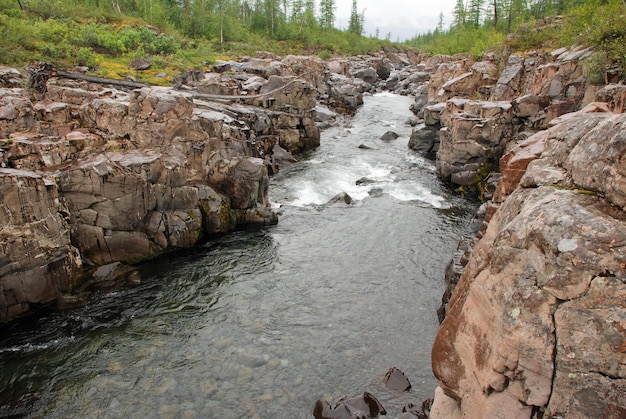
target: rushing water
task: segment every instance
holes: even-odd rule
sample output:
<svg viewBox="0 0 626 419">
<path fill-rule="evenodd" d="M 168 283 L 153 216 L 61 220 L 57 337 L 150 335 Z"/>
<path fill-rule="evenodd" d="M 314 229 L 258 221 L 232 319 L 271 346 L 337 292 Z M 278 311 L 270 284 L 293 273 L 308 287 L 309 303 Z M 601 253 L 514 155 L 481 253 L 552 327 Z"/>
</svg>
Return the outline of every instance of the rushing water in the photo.
<svg viewBox="0 0 626 419">
<path fill-rule="evenodd" d="M 430 368 L 430 348 L 438 325 L 435 312 L 443 290 L 443 270 L 472 214 L 475 206 L 450 193 L 435 176 L 432 164 L 406 148 L 411 129 L 403 123 L 410 115 L 408 98 L 384 94 L 368 97 L 349 127 L 334 127 L 322 133 L 322 146 L 301 162 L 286 167 L 271 181 L 271 200 L 282 214 L 278 225 L 255 231 L 237 232 L 189 251 L 166 256 L 140 266 L 142 281 L 139 287 L 105 292 L 79 310 L 42 314 L 4 329 L 0 341 L 0 416 L 107 418 L 149 417 L 176 418 L 308 418 L 316 399 L 328 399 L 370 391 L 395 415 L 408 400 L 417 403 L 432 396 L 436 383 Z M 381 382 L 386 369 L 395 366 L 403 370 L 414 387 L 404 394 L 389 393 Z M 355 200 L 352 205 L 324 203 L 340 192 L 346 192 Z M 387 129 L 400 133 L 400 138 L 386 143 L 379 138 Z"/>
</svg>

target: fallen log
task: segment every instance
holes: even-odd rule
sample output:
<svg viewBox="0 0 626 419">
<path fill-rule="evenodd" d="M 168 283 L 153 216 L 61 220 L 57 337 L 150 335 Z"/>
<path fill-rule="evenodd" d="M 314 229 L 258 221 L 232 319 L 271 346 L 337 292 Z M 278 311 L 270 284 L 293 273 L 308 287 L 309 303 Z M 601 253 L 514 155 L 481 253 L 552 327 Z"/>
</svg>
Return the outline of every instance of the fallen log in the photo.
<svg viewBox="0 0 626 419">
<path fill-rule="evenodd" d="M 108 84 L 125 87 L 132 88 L 139 88 L 143 87 L 150 86 L 150 84 L 138 82 L 106 78 L 86 75 L 79 73 L 68 72 L 60 70 L 56 70 L 55 72 L 57 76 L 59 76 L 70 79 L 80 80 L 92 82 L 100 84 Z"/>
<path fill-rule="evenodd" d="M 51 63 L 40 63 L 36 65 L 25 67 L 30 74 L 28 88 L 41 94 L 47 92 L 47 82 L 50 77 L 60 77 L 77 80 L 81 80 L 101 84 L 105 84 L 129 88 L 135 89 L 150 86 L 150 84 L 137 82 L 133 81 L 113 79 L 86 75 L 85 74 L 69 72 L 57 69 Z"/>
</svg>

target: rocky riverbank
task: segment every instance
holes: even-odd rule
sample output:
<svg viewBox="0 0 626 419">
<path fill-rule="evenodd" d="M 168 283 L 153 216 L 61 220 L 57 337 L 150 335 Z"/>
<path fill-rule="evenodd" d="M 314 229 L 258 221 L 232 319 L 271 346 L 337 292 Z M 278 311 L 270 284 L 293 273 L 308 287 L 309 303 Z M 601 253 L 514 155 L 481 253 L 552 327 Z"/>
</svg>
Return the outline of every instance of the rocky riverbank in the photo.
<svg viewBox="0 0 626 419">
<path fill-rule="evenodd" d="M 162 253 L 194 246 L 202 237 L 229 232 L 246 224 L 270 224 L 278 221 L 268 202 L 268 177 L 296 155 L 319 145 L 319 130 L 354 112 L 363 101 L 363 94 L 384 88 L 394 65 L 402 69 L 418 58 L 391 54 L 326 62 L 314 57 L 280 57 L 266 53 L 237 62 L 219 62 L 211 72 L 192 72 L 176 79 L 174 88 L 148 86 L 125 90 L 121 87 L 55 76 L 48 67 L 32 68 L 31 89 L 26 89 L 28 78 L 15 69 L 0 67 L 0 322 L 10 320 L 36 307 L 56 301 L 60 307 L 81 303 L 80 293 L 113 283 L 138 281 L 127 265 L 155 257 Z"/>
<path fill-rule="evenodd" d="M 285 63 L 282 72 L 239 92 L 242 96 L 254 90 L 256 98 L 217 102 L 204 92 L 210 85 L 205 79 L 192 88 L 182 89 L 147 87 L 128 92 L 88 82 L 51 78 L 44 93 L 28 91 L 23 88 L 26 82 L 16 70 L 3 68 L 0 107 L 0 199 L 0 245 L 2 256 L 0 276 L 0 321 L 11 319 L 39 305 L 56 301 L 67 302 L 63 295 L 84 290 L 86 284 L 122 279 L 133 270 L 108 268 L 92 277 L 86 272 L 111 263 L 128 264 L 148 259 L 172 250 L 191 247 L 204 236 L 228 232 L 244 224 L 269 224 L 278 221 L 268 201 L 268 174 L 279 169 L 281 158 L 319 145 L 319 129 L 315 123 L 316 89 L 304 79 L 289 75 L 289 64 Z"/>
<path fill-rule="evenodd" d="M 462 59 L 437 65 L 419 90 L 414 107 L 423 120 L 415 130 L 410 146 L 435 158 L 439 174 L 457 186 L 477 188 L 488 201 L 478 213 L 486 221 L 476 224 L 477 236 L 462 246 L 446 273 L 449 284 L 440 313 L 443 321 L 432 351 L 433 370 L 440 383 L 430 415 L 437 418 L 484 417 L 528 418 L 535 417 L 623 417 L 626 412 L 626 305 L 626 214 L 626 117 L 624 113 L 625 85 L 596 86 L 587 83 L 585 59 L 593 52 L 582 48 L 508 57 L 507 65 L 496 79 L 493 60 L 477 63 Z M 500 173 L 489 175 L 497 167 Z"/>
<path fill-rule="evenodd" d="M 268 203 L 268 176 L 296 154 L 319 145 L 319 129 L 342 121 L 341 115 L 355 112 L 366 93 L 387 90 L 415 97 L 411 147 L 434 159 L 440 177 L 463 190 L 477 190 L 486 201 L 476 222 L 476 237 L 466 241 L 446 272 L 449 284 L 440 313 L 443 321 L 433 348 L 433 370 L 440 383 L 430 417 L 622 417 L 626 412 L 626 317 L 626 215 L 626 120 L 623 113 L 626 94 L 624 84 L 597 86 L 587 83 L 587 60 L 594 51 L 576 48 L 504 57 L 488 56 L 479 63 L 468 57 L 426 57 L 391 52 L 324 62 L 314 57 L 277 57 L 267 53 L 241 62 L 219 62 L 211 73 L 190 73 L 177 80 L 175 88 L 142 87 L 129 92 L 84 81 L 50 78 L 43 96 L 23 89 L 26 81 L 16 70 L 3 68 L 0 73 L 0 249 L 0 321 L 6 321 L 45 303 L 74 301 L 65 296 L 117 281 L 137 281 L 126 265 L 196 244 L 203 236 L 224 233 L 248 223 L 267 224 L 278 220 Z"/>
</svg>

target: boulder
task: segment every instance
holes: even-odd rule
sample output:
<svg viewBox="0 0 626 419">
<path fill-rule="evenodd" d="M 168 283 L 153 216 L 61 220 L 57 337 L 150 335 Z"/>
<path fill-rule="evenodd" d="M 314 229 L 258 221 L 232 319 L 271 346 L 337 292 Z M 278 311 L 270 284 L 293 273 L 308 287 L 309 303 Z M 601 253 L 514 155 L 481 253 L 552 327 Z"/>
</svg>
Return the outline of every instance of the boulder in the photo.
<svg viewBox="0 0 626 419">
<path fill-rule="evenodd" d="M 412 150 L 428 154 L 429 153 L 436 153 L 439 147 L 439 129 L 432 126 L 427 126 L 423 124 L 413 128 L 408 144 L 408 147 Z"/>
<path fill-rule="evenodd" d="M 424 108 L 428 102 L 428 83 L 424 82 L 419 84 L 414 91 L 415 99 L 413 104 L 411 104 L 410 109 L 413 113 L 419 117 L 424 117 Z"/>
<path fill-rule="evenodd" d="M 371 63 L 375 69 L 379 79 L 384 81 L 389 79 L 392 73 L 393 66 L 389 60 L 383 59 L 379 59 L 372 62 Z"/>
<path fill-rule="evenodd" d="M 328 65 L 328 70 L 332 73 L 338 74 L 344 76 L 348 76 L 350 66 L 348 61 L 346 60 L 340 60 L 334 59 L 330 61 L 329 61 L 327 65 Z"/>
<path fill-rule="evenodd" d="M 351 196 L 345 192 L 341 192 L 329 200 L 325 205 L 348 205 L 352 204 L 353 200 Z"/>
<path fill-rule="evenodd" d="M 139 71 L 143 71 L 151 68 L 152 67 L 152 63 L 150 59 L 148 58 L 138 58 L 131 61 L 128 67 L 130 70 Z"/>
<path fill-rule="evenodd" d="M 396 132 L 392 131 L 387 131 L 381 136 L 381 140 L 386 141 L 391 141 L 397 139 L 399 136 Z"/>
<path fill-rule="evenodd" d="M 360 70 L 355 73 L 354 72 L 354 77 L 362 79 L 365 83 L 370 84 L 370 85 L 375 83 L 379 79 L 379 75 L 375 69 L 371 67 L 367 67 L 367 68 Z"/>
<path fill-rule="evenodd" d="M 393 391 L 397 391 L 401 392 L 410 390 L 411 386 L 410 382 L 403 372 L 395 367 L 391 367 L 386 373 L 383 381 L 387 389 Z"/>
<path fill-rule="evenodd" d="M 315 112 L 315 123 L 327 123 L 329 124 L 335 121 L 338 116 L 338 114 L 327 107 L 323 105 L 318 105 L 314 108 Z"/>
</svg>

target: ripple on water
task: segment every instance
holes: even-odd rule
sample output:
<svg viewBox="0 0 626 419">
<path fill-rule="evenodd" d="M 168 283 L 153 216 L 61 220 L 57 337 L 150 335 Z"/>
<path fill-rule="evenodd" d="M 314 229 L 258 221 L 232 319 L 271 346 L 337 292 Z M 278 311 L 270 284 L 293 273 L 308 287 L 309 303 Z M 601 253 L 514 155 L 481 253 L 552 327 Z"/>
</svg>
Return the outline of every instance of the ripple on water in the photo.
<svg viewBox="0 0 626 419">
<path fill-rule="evenodd" d="M 432 165 L 406 147 L 411 128 L 404 125 L 411 100 L 385 94 L 367 98 L 348 130 L 333 128 L 323 133 L 321 146 L 307 161 L 287 166 L 271 181 L 272 200 L 276 207 L 282 205 L 279 225 L 259 231 L 242 231 L 211 241 L 195 249 L 163 257 L 140 266 L 142 285 L 102 295 L 83 309 L 44 315 L 20 329 L 16 326 L 0 347 L 0 416 L 23 413 L 53 417 L 273 417 L 308 418 L 316 399 L 370 391 L 394 414 L 408 401 L 418 403 L 431 396 L 436 383 L 430 371 L 430 348 L 437 326 L 436 310 L 443 290 L 443 272 L 475 205 L 456 198 L 437 180 Z M 414 385 L 412 391 L 398 395 L 386 391 L 381 378 L 390 366 L 401 368 Z M 348 192 L 360 203 L 349 206 L 322 206 L 338 192 Z M 385 144 L 379 137 L 392 126 L 401 137 Z M 380 187 L 383 192 L 374 199 L 367 192 Z M 373 181 L 364 187 L 356 184 L 363 176 Z M 372 146 L 372 151 L 357 148 L 362 142 Z"/>
</svg>

